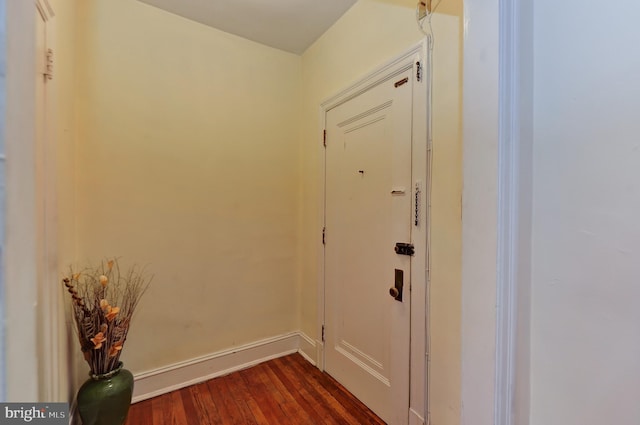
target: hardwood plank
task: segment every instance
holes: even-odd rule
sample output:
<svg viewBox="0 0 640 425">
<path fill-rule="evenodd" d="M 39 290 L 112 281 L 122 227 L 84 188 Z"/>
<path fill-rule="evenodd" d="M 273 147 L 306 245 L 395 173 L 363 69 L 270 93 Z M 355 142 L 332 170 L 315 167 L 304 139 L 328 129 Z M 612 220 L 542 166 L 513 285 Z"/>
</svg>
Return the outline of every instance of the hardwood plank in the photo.
<svg viewBox="0 0 640 425">
<path fill-rule="evenodd" d="M 307 411 L 311 417 L 314 423 L 332 425 L 340 424 L 341 415 L 328 407 L 318 390 L 303 379 L 301 374 L 297 374 L 289 367 L 287 367 L 287 360 L 283 359 L 276 359 L 273 363 L 272 367 L 281 380 L 291 391 L 296 391 L 299 398 L 299 402 Z"/>
<path fill-rule="evenodd" d="M 351 406 L 346 406 L 336 397 L 335 386 L 329 388 L 325 387 L 328 382 L 325 377 L 326 374 L 305 374 L 305 368 L 300 367 L 297 365 L 292 365 L 297 368 L 297 372 L 306 379 L 307 383 L 317 391 L 321 398 L 320 402 L 326 405 L 330 411 L 332 416 L 343 423 L 354 425 L 359 425 L 362 423 L 353 415 Z"/>
<path fill-rule="evenodd" d="M 310 417 L 303 407 L 298 402 L 274 372 L 272 369 L 271 364 L 265 364 L 265 370 L 268 377 L 281 394 L 284 401 L 281 406 L 286 415 L 295 419 L 298 424 L 309 424 L 313 423 Z"/>
<path fill-rule="evenodd" d="M 170 401 L 171 405 L 171 425 L 183 425 L 188 423 L 180 391 L 175 391 L 170 393 L 171 397 Z"/>
<path fill-rule="evenodd" d="M 333 401 L 331 405 L 334 411 L 340 413 L 343 418 L 351 421 L 355 424 L 369 423 L 372 424 L 385 424 L 380 418 L 327 373 L 320 372 L 316 367 L 313 372 L 309 374 L 309 363 L 300 356 L 295 356 L 289 359 L 290 361 L 289 366 L 296 371 L 315 387 L 320 389 L 328 394 Z"/>
<path fill-rule="evenodd" d="M 236 408 L 242 417 L 241 424 L 256 425 L 257 423 L 251 410 L 246 402 L 248 393 L 242 379 L 236 374 L 231 374 L 225 377 L 224 382 L 226 386 L 226 391 L 229 396 L 230 400 L 233 400 Z"/>
<path fill-rule="evenodd" d="M 203 408 L 202 404 L 198 402 L 199 400 L 199 387 L 195 385 L 181 390 L 180 393 L 186 416 L 189 423 L 196 423 L 202 425 L 211 425 L 207 410 Z"/>
<path fill-rule="evenodd" d="M 251 398 L 247 400 L 247 404 L 251 410 L 252 413 L 258 425 L 268 425 L 272 423 L 266 417 L 263 413 L 258 404 L 254 399 Z"/>
<path fill-rule="evenodd" d="M 228 386 L 226 382 L 226 377 L 221 377 L 207 382 L 211 396 L 218 409 L 221 418 L 225 424 L 234 425 L 244 425 L 243 420 L 242 412 L 240 412 L 236 403 L 230 396 L 228 390 Z"/>
<path fill-rule="evenodd" d="M 139 425 L 153 425 L 153 418 L 151 406 L 151 403 L 136 403 L 131 406 L 129 412 L 126 423 L 128 425 L 134 424 Z"/>
<path fill-rule="evenodd" d="M 285 416 L 278 402 L 279 394 L 267 383 L 260 378 L 263 368 L 259 365 L 249 369 L 238 372 L 246 383 L 252 398 L 256 403 L 263 415 L 270 424 L 276 424 L 282 417 L 282 425 L 293 425 L 289 418 Z"/>
<path fill-rule="evenodd" d="M 224 425 L 217 407 L 212 398 L 207 383 L 201 383 L 199 384 L 188 387 L 188 389 L 192 399 L 193 405 L 199 415 L 198 417 L 194 418 L 189 417 L 191 423 L 215 425 Z"/>
<path fill-rule="evenodd" d="M 171 412 L 171 405 L 170 401 L 171 397 L 171 393 L 170 393 L 151 399 L 152 411 L 153 425 L 169 425 L 169 423 L 165 420 Z"/>
<path fill-rule="evenodd" d="M 257 365 L 253 367 L 132 405 L 126 425 L 316 425 L 384 425 L 383 421 L 331 377 L 317 369 L 297 353 Z"/>
</svg>

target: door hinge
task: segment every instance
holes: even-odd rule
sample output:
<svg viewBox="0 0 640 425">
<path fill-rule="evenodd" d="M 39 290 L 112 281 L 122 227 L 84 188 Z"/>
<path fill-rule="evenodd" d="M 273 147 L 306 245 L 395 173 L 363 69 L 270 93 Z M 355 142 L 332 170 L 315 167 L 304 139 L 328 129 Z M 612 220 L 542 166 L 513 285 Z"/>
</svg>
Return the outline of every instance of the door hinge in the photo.
<svg viewBox="0 0 640 425">
<path fill-rule="evenodd" d="M 419 61 L 417 61 L 416 64 L 416 77 L 418 82 L 420 82 L 422 79 L 422 63 Z"/>
<path fill-rule="evenodd" d="M 327 145 L 327 132 L 325 128 L 323 131 L 323 146 L 326 147 Z"/>
<path fill-rule="evenodd" d="M 324 342 L 325 342 L 325 325 L 322 325 L 321 336 L 321 341 Z"/>
<path fill-rule="evenodd" d="M 47 49 L 45 59 L 45 69 L 43 73 L 45 77 L 45 79 L 50 80 L 52 80 L 53 76 L 53 55 L 54 53 L 52 49 Z"/>
<path fill-rule="evenodd" d="M 326 227 L 323 227 L 322 232 L 322 244 L 325 245 L 326 243 L 326 238 L 325 240 L 326 234 Z"/>
</svg>

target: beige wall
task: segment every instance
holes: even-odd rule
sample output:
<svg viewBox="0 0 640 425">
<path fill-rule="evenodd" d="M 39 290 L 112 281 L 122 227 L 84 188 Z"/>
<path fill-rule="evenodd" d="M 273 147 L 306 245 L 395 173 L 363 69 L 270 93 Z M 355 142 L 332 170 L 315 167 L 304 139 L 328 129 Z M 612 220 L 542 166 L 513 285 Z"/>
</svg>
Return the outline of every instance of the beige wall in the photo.
<svg viewBox="0 0 640 425">
<path fill-rule="evenodd" d="M 60 114 L 57 120 L 61 265 L 116 255 L 126 263 L 145 263 L 156 276 L 152 287 L 139 307 L 123 358 L 130 370 L 141 372 L 285 332 L 299 329 L 316 337 L 319 216 L 319 103 L 423 38 L 414 25 L 415 2 L 403 0 L 361 0 L 301 57 L 275 50 L 194 23 L 143 4 L 121 0 L 90 0 L 73 4 L 58 0 L 59 22 L 68 24 L 58 32 L 60 70 L 57 78 Z M 439 39 L 436 25 L 434 81 L 434 154 L 432 206 L 432 385 L 432 417 L 436 424 L 459 423 L 460 341 L 460 236 L 461 148 L 460 129 L 459 40 Z M 445 1 L 439 11 L 460 17 L 461 4 Z M 83 380 L 87 367 L 79 361 L 77 383 Z"/>
<path fill-rule="evenodd" d="M 317 289 L 319 272 L 318 253 L 321 224 L 321 150 L 318 146 L 320 133 L 319 106 L 322 101 L 349 85 L 375 68 L 417 43 L 422 37 L 415 24 L 415 2 L 407 0 L 360 0 L 302 56 L 303 99 L 300 156 L 301 179 L 300 184 L 300 246 L 301 258 L 299 271 L 300 281 L 300 317 L 301 329 L 310 336 L 317 337 Z M 445 424 L 459 424 L 460 402 L 460 367 L 461 199 L 462 188 L 460 114 L 460 20 L 435 16 L 434 21 L 435 33 L 433 99 L 433 154 L 431 238 L 431 344 L 432 348 L 431 379 L 431 412 L 434 423 Z M 462 2 L 444 2 L 438 11 L 458 16 L 462 15 Z M 420 401 L 412 398 L 412 406 L 420 406 Z"/>
<path fill-rule="evenodd" d="M 80 12 L 79 63 L 77 202 L 79 260 L 97 260 L 106 255 L 122 256 L 122 262 L 146 265 L 156 276 L 136 315 L 123 359 L 132 372 L 141 372 L 298 329 L 295 290 L 297 256 L 298 152 L 300 81 L 300 58 L 192 22 L 141 3 L 122 0 L 95 0 L 83 2 Z"/>
</svg>

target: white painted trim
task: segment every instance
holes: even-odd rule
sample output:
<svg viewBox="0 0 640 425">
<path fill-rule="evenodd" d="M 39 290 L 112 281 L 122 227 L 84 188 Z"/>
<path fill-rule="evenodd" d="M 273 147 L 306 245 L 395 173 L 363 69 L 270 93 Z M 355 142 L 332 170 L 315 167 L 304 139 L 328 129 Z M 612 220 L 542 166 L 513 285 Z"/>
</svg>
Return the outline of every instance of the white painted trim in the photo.
<svg viewBox="0 0 640 425">
<path fill-rule="evenodd" d="M 133 403 L 154 397 L 211 379 L 244 369 L 269 360 L 297 352 L 301 352 L 301 348 L 313 341 L 307 336 L 299 332 L 292 332 L 210 354 L 145 372 L 134 374 L 134 386 Z M 308 356 L 303 354 L 304 359 L 311 360 Z"/>
<path fill-rule="evenodd" d="M 325 272 L 324 268 L 325 260 L 325 246 L 322 234 L 326 226 L 325 207 L 325 192 L 326 172 L 325 168 L 326 158 L 326 149 L 324 145 L 326 126 L 326 111 L 321 105 L 319 108 L 319 121 L 320 125 L 318 133 L 319 137 L 317 145 L 319 152 L 318 157 L 320 162 L 318 168 L 320 171 L 318 177 L 318 187 L 322 189 L 319 196 L 321 198 L 318 203 L 318 214 L 323 229 L 318 229 L 319 236 L 317 240 L 318 250 L 318 256 L 317 260 L 318 264 L 317 301 L 316 347 L 316 358 L 318 369 L 325 371 L 324 343 L 323 338 L 323 329 L 325 321 L 325 311 L 324 307 L 325 301 L 325 289 L 324 285 L 325 279 Z"/>
<path fill-rule="evenodd" d="M 527 148 L 532 142 L 531 134 L 522 130 L 527 120 L 532 120 L 532 79 L 530 67 L 533 47 L 531 40 L 530 27 L 525 20 L 533 21 L 524 0 L 501 0 L 500 5 L 499 64 L 500 68 L 499 97 L 498 184 L 496 315 L 496 352 L 495 425 L 526 425 L 524 421 L 528 421 L 528 413 L 518 418 L 516 409 L 524 409 L 528 412 L 528 390 L 526 393 L 526 406 L 517 406 L 516 395 L 517 387 L 516 376 L 519 368 L 518 347 L 519 341 L 525 340 L 523 346 L 528 350 L 529 331 L 517 333 L 521 322 L 528 328 L 528 318 L 520 314 L 528 314 L 528 308 L 519 308 L 519 292 L 530 285 L 530 276 L 523 276 L 529 272 L 526 265 L 530 263 L 530 253 L 526 246 L 531 241 L 530 215 L 523 210 L 530 209 L 532 190 L 530 181 L 531 159 Z M 521 381 L 527 386 L 529 381 L 527 377 Z M 525 368 L 528 374 L 528 362 Z"/>
<path fill-rule="evenodd" d="M 32 49 L 35 44 L 35 23 L 34 2 L 5 1 L 6 15 L 6 96 L 5 133 L 7 165 L 6 172 L 6 230 L 6 234 L 3 266 L 5 289 L 4 321 L 5 329 L 5 364 L 4 377 L 6 385 L 5 401 L 37 400 L 39 391 L 38 374 L 38 341 L 36 333 L 38 328 L 36 302 L 37 298 L 37 281 L 36 270 L 38 266 L 36 250 L 35 211 L 35 136 L 33 131 L 35 124 L 35 79 L 32 74 L 35 67 L 35 56 Z"/>
<path fill-rule="evenodd" d="M 35 4 L 37 9 L 45 21 L 45 22 L 54 17 L 55 15 L 54 11 L 50 4 L 51 3 L 47 0 L 35 0 Z"/>
<path fill-rule="evenodd" d="M 425 48 L 425 40 L 421 42 L 369 73 L 360 79 L 339 92 L 328 98 L 321 103 L 321 128 L 324 129 L 325 119 L 326 112 L 359 95 L 371 88 L 399 73 L 414 66 L 416 55 L 424 56 Z"/>
<path fill-rule="evenodd" d="M 5 295 L 6 291 L 5 284 L 4 273 L 0 273 L 0 400 L 6 400 L 6 374 L 5 351 L 5 316 L 6 318 Z M 0 240 L 0 270 L 4 270 L 4 266 L 5 252 L 4 254 L 6 227 L 5 225 L 7 214 L 5 202 L 6 196 L 6 174 L 4 150 L 0 150 L 0 161 L 2 164 L 0 178 L 0 195 L 4 199 L 0 203 L 0 232 L 3 236 Z M 7 98 L 6 63 L 4 60 L 0 68 L 0 128 L 6 129 L 6 104 Z M 0 55 L 5 58 L 8 56 L 6 50 L 7 46 L 6 37 L 7 33 L 6 26 L 7 17 L 5 0 L 0 0 Z M 6 137 L 4 130 L 0 137 L 4 141 Z"/>
<path fill-rule="evenodd" d="M 38 332 L 40 343 L 40 391 L 42 399 L 46 401 L 61 401 L 60 386 L 61 379 L 60 368 L 61 363 L 59 337 L 61 331 L 60 320 L 62 308 L 60 304 L 60 288 L 58 268 L 58 250 L 57 187 L 55 124 L 54 91 L 55 80 L 45 80 L 45 93 L 42 98 L 44 105 L 36 105 L 36 117 L 40 108 L 44 108 L 44 126 L 41 140 L 36 140 L 36 177 L 38 246 Z M 36 0 L 36 7 L 43 20 L 45 29 L 45 50 L 50 49 L 55 50 L 55 15 L 53 9 L 47 0 Z"/>
<path fill-rule="evenodd" d="M 497 260 L 496 305 L 496 344 L 495 425 L 513 425 L 513 396 L 515 380 L 515 334 L 517 315 L 515 300 L 517 257 L 517 231 L 518 209 L 517 199 L 518 171 L 514 168 L 518 147 L 517 131 L 518 119 L 517 112 L 512 109 L 517 105 L 517 96 L 515 76 L 517 69 L 513 50 L 517 45 L 517 33 L 514 20 L 515 8 L 512 0 L 500 1 L 500 83 L 499 116 L 500 122 L 498 148 L 498 179 Z"/>
<path fill-rule="evenodd" d="M 427 329 L 423 332 L 414 332 L 417 316 L 425 327 L 428 321 L 427 287 L 429 279 L 428 260 L 429 251 L 428 230 L 430 218 L 428 208 L 430 204 L 431 186 L 430 176 L 431 112 L 430 96 L 431 72 L 431 57 L 428 53 L 429 40 L 423 39 L 408 50 L 375 69 L 357 81 L 322 102 L 319 109 L 320 135 L 326 127 L 326 116 L 327 112 L 401 72 L 412 69 L 415 79 L 416 61 L 422 64 L 422 82 L 413 81 L 413 116 L 412 139 L 413 159 L 412 192 L 417 181 L 421 181 L 423 196 L 421 202 L 421 211 L 425 212 L 422 216 L 424 225 L 412 230 L 412 240 L 417 252 L 426 252 L 425 258 L 417 258 L 412 261 L 411 283 L 413 287 L 420 286 L 425 288 L 424 297 L 416 297 L 412 290 L 411 303 L 411 333 L 410 344 L 426 347 Z M 325 293 L 324 246 L 320 240 L 320 248 L 318 290 L 318 335 L 322 334 L 322 328 L 325 322 Z M 322 187 L 319 213 L 324 227 L 326 226 L 325 207 L 326 150 L 322 146 L 322 135 L 319 144 L 321 150 L 320 187 Z M 424 362 L 423 382 L 418 383 L 423 390 L 424 408 L 425 415 L 428 410 L 427 387 L 428 377 L 426 357 L 419 359 L 411 356 L 410 370 L 416 369 L 413 362 Z M 317 353 L 318 367 L 324 371 L 325 347 L 322 341 L 317 341 Z M 410 382 L 417 383 L 417 377 L 412 374 Z M 425 102 L 424 108 L 415 107 L 421 102 Z M 331 237 L 329 228 L 327 238 Z"/>
<path fill-rule="evenodd" d="M 316 341 L 311 338 L 303 332 L 299 332 L 299 338 L 300 336 L 299 345 L 299 353 L 309 362 L 315 366 L 317 365 L 317 346 Z"/>
<path fill-rule="evenodd" d="M 409 425 L 425 425 L 425 419 L 418 413 L 413 409 L 409 409 Z"/>
<path fill-rule="evenodd" d="M 318 339 L 314 342 L 316 342 L 316 366 L 322 371 L 324 371 L 324 342 Z"/>
</svg>

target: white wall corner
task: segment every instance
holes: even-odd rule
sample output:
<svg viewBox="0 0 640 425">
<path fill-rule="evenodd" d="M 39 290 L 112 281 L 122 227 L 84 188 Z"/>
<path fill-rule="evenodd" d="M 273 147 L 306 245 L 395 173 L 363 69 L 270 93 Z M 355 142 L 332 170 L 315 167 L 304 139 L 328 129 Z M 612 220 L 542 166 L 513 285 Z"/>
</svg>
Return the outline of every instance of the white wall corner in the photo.
<svg viewBox="0 0 640 425">
<path fill-rule="evenodd" d="M 266 361 L 293 353 L 300 352 L 304 358 L 314 364 L 315 350 L 315 345 L 312 339 L 300 332 L 292 332 L 273 337 L 181 362 L 134 375 L 134 386 L 133 403 L 141 401 L 240 370 L 245 369 Z"/>
</svg>

